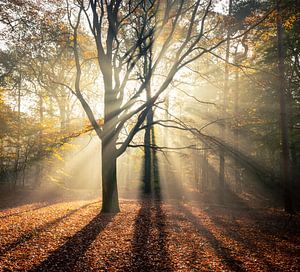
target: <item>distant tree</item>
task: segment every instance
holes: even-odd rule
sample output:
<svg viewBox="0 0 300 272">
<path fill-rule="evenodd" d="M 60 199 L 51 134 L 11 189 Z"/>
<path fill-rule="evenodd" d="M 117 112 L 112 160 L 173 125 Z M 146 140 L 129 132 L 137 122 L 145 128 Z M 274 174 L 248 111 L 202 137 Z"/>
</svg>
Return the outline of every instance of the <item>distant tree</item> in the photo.
<svg viewBox="0 0 300 272">
<path fill-rule="evenodd" d="M 283 175 L 284 197 L 284 204 L 286 212 L 292 213 L 293 209 L 291 195 L 291 187 L 290 185 L 291 181 L 291 177 L 290 170 L 291 172 L 289 149 L 288 122 L 287 111 L 287 106 L 285 90 L 286 86 L 285 79 L 285 74 L 284 61 L 285 57 L 284 53 L 283 34 L 283 30 L 281 10 L 281 2 L 278 0 L 276 2 L 277 19 L 276 17 L 277 31 L 277 41 L 278 63 L 278 87 L 280 106 L 280 126 L 281 134 L 282 156 L 282 165 Z"/>
</svg>

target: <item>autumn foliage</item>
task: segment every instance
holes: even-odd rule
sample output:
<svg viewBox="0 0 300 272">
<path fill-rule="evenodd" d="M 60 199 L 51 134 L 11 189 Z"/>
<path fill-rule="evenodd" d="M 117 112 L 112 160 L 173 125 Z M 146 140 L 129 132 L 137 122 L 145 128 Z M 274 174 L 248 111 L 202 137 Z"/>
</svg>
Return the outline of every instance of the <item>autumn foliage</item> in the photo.
<svg viewBox="0 0 300 272">
<path fill-rule="evenodd" d="M 0 267 L 2 271 L 166 271 L 296 271 L 299 267 L 299 216 L 290 217 L 278 210 L 266 209 L 253 209 L 244 205 L 225 207 L 196 202 L 184 203 L 176 201 L 167 202 L 158 200 L 144 199 L 137 201 L 121 201 L 122 212 L 116 215 L 99 215 L 100 204 L 98 199 L 61 202 L 61 198 L 53 202 L 36 202 L 9 208 L 9 201 L 4 202 L 7 207 L 0 212 L 1 219 L 0 234 Z"/>
</svg>

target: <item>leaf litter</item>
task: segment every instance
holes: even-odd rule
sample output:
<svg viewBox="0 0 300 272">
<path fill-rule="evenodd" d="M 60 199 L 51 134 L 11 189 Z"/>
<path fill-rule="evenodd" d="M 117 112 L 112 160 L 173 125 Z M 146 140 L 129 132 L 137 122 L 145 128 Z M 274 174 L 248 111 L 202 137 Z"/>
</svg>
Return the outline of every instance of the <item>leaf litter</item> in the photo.
<svg viewBox="0 0 300 272">
<path fill-rule="evenodd" d="M 100 214 L 101 205 L 99 200 L 92 200 L 49 203 L 36 203 L 0 210 L 0 271 L 6 271 L 300 271 L 300 256 L 299 215 L 291 217 L 278 210 L 265 209 L 255 210 L 234 209 L 217 206 L 208 207 L 192 203 L 168 202 L 150 199 L 141 200 L 121 200 L 121 212 L 117 214 Z"/>
</svg>

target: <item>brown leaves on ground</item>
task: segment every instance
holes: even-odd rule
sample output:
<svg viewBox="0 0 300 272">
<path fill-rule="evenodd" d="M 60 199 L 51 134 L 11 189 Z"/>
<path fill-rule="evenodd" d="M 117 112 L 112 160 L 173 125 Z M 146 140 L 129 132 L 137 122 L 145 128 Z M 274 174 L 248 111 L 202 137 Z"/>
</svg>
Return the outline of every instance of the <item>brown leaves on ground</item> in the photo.
<svg viewBox="0 0 300 272">
<path fill-rule="evenodd" d="M 78 201 L 58 203 L 36 203 L 5 209 L 0 212 L 1 223 L 0 228 L 0 265 L 1 271 L 299 271 L 300 258 L 299 217 L 295 216 L 291 218 L 280 211 L 274 210 L 252 210 L 241 208 L 227 208 L 219 206 L 204 207 L 193 203 L 164 202 L 157 200 L 146 199 L 141 201 L 121 201 L 121 212 L 115 215 L 109 215 L 99 214 L 100 208 L 100 201 Z"/>
</svg>

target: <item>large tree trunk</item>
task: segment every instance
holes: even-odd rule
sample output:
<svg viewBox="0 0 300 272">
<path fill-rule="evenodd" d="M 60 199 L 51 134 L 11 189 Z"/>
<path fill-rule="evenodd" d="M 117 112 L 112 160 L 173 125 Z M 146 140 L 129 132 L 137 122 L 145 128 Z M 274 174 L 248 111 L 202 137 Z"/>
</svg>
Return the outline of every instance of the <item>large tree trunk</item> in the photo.
<svg viewBox="0 0 300 272">
<path fill-rule="evenodd" d="M 105 112 L 103 131 L 103 136 L 101 140 L 102 144 L 101 152 L 102 152 L 102 213 L 116 213 L 120 211 L 119 204 L 118 196 L 117 179 L 117 152 L 116 148 L 117 136 L 115 133 L 115 128 L 114 124 L 115 120 L 110 120 L 109 116 L 112 111 L 113 107 L 112 101 L 112 92 L 108 91 L 105 95 L 105 107 L 104 114 Z"/>
<path fill-rule="evenodd" d="M 106 213 L 116 213 L 120 211 L 119 204 L 118 196 L 117 179 L 117 159 L 115 149 L 113 143 L 105 143 L 103 140 L 102 145 L 102 208 L 101 212 Z"/>
<path fill-rule="evenodd" d="M 103 67 L 102 67 L 105 90 L 104 99 L 104 121 L 102 141 L 102 204 L 102 208 L 101 212 L 106 213 L 116 213 L 120 211 L 119 204 L 118 196 L 117 179 L 117 152 L 116 148 L 117 136 L 115 131 L 117 122 L 118 122 L 117 117 L 111 117 L 113 112 L 116 110 L 117 93 L 113 90 L 112 81 L 111 53 L 109 53 Z"/>
</svg>

